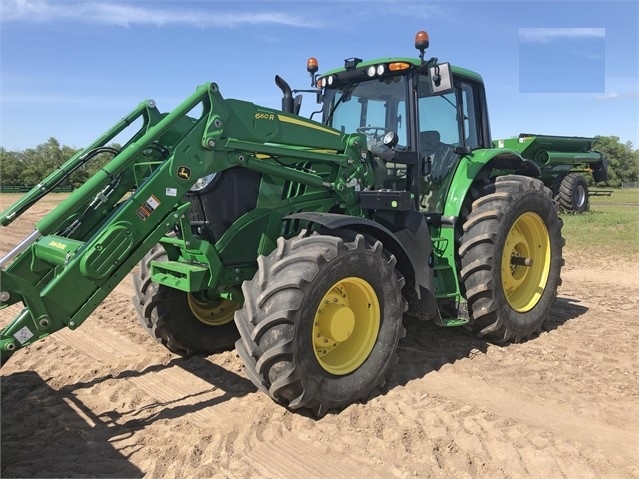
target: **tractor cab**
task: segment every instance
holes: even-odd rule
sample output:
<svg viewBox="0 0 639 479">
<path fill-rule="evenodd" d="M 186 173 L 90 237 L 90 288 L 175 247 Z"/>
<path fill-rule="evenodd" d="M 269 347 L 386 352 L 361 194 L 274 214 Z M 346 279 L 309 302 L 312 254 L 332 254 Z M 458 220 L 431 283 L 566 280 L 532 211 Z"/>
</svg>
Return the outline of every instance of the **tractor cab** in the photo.
<svg viewBox="0 0 639 479">
<path fill-rule="evenodd" d="M 436 58 L 424 61 L 423 52 L 428 44 L 426 32 L 419 32 L 416 37 L 416 46 L 420 51 L 420 58 L 392 58 L 364 61 L 358 58 L 345 59 L 344 67 L 316 76 L 317 61 L 309 61 L 309 71 L 319 92 L 318 98 L 322 105 L 322 122 L 344 133 L 357 131 L 365 135 L 376 171 L 376 188 L 411 191 L 419 210 L 442 215 L 451 179 L 459 162 L 475 149 L 489 147 L 491 143 L 482 77 L 477 74 L 445 63 L 439 64 Z"/>
</svg>

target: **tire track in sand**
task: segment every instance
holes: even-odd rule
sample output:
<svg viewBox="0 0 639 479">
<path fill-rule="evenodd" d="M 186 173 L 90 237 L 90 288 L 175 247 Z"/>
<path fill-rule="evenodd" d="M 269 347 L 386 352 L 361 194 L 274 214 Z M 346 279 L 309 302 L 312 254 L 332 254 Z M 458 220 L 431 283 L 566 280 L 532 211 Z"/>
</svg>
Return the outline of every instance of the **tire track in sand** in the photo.
<svg viewBox="0 0 639 479">
<path fill-rule="evenodd" d="M 481 408 L 518 422 L 522 421 L 532 426 L 549 432 L 574 444 L 586 444 L 595 450 L 599 450 L 611 455 L 618 455 L 636 461 L 639 448 L 639 432 L 622 429 L 588 418 L 582 418 L 570 411 L 569 407 L 560 409 L 538 404 L 515 396 L 498 387 L 470 378 L 462 377 L 450 372 L 432 372 L 423 378 L 424 386 L 430 393 L 447 398 L 469 402 Z"/>
<path fill-rule="evenodd" d="M 126 379 L 138 389 L 158 402 L 157 405 L 165 409 L 169 407 L 172 409 L 172 416 L 181 417 L 200 427 L 212 427 L 226 420 L 233 412 L 226 402 L 230 396 L 227 392 L 176 365 L 170 365 L 155 371 L 151 371 L 136 377 Z"/>
<path fill-rule="evenodd" d="M 242 462 L 255 471 L 255 476 L 267 478 L 302 477 L 356 477 L 383 478 L 389 477 L 388 471 L 383 468 L 376 468 L 369 463 L 356 461 L 353 454 L 344 454 L 339 450 L 323 444 L 309 442 L 293 432 L 286 431 L 281 435 L 266 441 L 261 441 L 243 456 Z"/>
</svg>

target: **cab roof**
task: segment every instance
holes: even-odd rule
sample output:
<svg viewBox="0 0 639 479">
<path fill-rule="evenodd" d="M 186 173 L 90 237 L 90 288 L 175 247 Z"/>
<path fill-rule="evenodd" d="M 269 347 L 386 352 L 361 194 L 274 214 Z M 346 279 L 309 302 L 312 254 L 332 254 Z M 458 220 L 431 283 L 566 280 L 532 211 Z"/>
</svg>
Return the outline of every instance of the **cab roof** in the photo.
<svg viewBox="0 0 639 479">
<path fill-rule="evenodd" d="M 361 71 L 363 74 L 367 67 L 372 66 L 376 66 L 381 64 L 400 63 L 407 63 L 410 65 L 409 70 L 412 70 L 422 65 L 420 58 L 402 57 L 388 57 L 369 60 L 362 60 L 355 58 L 350 58 L 345 60 L 345 63 L 351 61 L 356 63 L 355 67 L 348 68 L 344 67 L 333 69 L 321 74 L 316 78 L 320 79 L 332 75 L 339 75 L 341 73 L 353 71 Z M 454 75 L 459 75 L 483 83 L 483 78 L 476 72 L 457 66 L 451 65 L 451 70 Z M 439 65 L 444 62 L 438 62 Z"/>
</svg>

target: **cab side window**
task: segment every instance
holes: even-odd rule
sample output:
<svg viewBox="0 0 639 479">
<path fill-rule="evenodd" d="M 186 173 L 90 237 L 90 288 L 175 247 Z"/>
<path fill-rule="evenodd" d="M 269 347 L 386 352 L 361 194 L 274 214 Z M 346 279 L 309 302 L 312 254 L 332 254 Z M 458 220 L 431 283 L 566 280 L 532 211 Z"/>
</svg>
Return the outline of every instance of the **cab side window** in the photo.
<svg viewBox="0 0 639 479">
<path fill-rule="evenodd" d="M 469 83 L 461 83 L 461 95 L 463 106 L 465 140 L 464 145 L 475 149 L 483 146 L 480 141 L 481 136 L 477 120 L 480 111 L 479 104 L 479 100 L 476 87 Z"/>
<path fill-rule="evenodd" d="M 480 128 L 477 119 L 480 111 L 477 87 L 470 83 L 462 82 L 456 84 L 456 90 L 444 95 L 429 96 L 425 95 L 419 98 L 419 132 L 434 131 L 439 132 L 440 141 L 451 146 L 469 146 L 474 149 L 482 146 Z M 461 102 L 463 119 L 458 119 L 458 110 L 459 102 Z M 463 121 L 464 139 L 460 138 L 461 127 L 460 120 Z M 419 90 L 428 92 L 426 85 Z"/>
<path fill-rule="evenodd" d="M 457 120 L 457 101 L 455 91 L 444 95 L 419 97 L 419 128 L 420 132 L 433 131 L 439 132 L 439 140 L 444 143 L 451 145 L 459 145 L 459 130 Z"/>
</svg>

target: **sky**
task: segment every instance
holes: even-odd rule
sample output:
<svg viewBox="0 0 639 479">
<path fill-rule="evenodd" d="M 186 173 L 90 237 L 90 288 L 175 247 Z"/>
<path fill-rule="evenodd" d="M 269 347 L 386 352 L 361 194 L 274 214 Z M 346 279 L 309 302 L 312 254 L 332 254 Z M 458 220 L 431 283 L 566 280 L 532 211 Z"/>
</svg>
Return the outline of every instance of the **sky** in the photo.
<svg viewBox="0 0 639 479">
<path fill-rule="evenodd" d="M 277 73 L 296 89 L 311 87 L 305 61 L 311 56 L 318 58 L 321 73 L 343 65 L 344 58 L 417 57 L 413 38 L 418 30 L 427 30 L 431 41 L 425 58 L 433 57 L 479 72 L 485 81 L 493 139 L 512 137 L 522 133 L 576 136 L 615 135 L 639 148 L 639 1 L 506 1 L 422 1 L 380 0 L 271 1 L 29 0 L 0 0 L 0 146 L 13 151 L 34 147 L 54 136 L 62 145 L 85 147 L 145 99 L 154 99 L 160 111 L 169 112 L 194 92 L 197 86 L 210 80 L 217 83 L 224 98 L 238 98 L 272 108 L 281 107 L 281 93 L 273 81 Z M 307 94 L 301 111 L 305 117 L 317 108 L 313 94 Z"/>
</svg>

